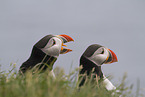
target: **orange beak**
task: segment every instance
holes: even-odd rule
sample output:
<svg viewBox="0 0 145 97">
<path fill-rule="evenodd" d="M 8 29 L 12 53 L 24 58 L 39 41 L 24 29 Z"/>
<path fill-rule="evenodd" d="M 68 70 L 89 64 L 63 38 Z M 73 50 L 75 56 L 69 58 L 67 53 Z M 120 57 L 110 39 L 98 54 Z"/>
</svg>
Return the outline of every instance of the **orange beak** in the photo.
<svg viewBox="0 0 145 97">
<path fill-rule="evenodd" d="M 112 50 L 108 49 L 109 55 L 107 58 L 105 63 L 107 64 L 115 62 L 118 62 L 117 56 L 116 55 Z"/>
<path fill-rule="evenodd" d="M 71 41 L 74 41 L 73 38 L 70 37 L 70 36 L 63 34 L 62 35 L 58 35 L 56 36 L 62 40 L 62 46 L 63 46 L 67 47 L 68 46 L 63 44 Z M 61 47 L 61 51 L 60 54 L 64 54 L 72 51 L 71 49 L 68 49 Z"/>
<path fill-rule="evenodd" d="M 74 41 L 70 36 L 63 34 L 62 35 L 58 35 L 58 36 L 63 42 L 64 43 L 72 41 Z"/>
</svg>

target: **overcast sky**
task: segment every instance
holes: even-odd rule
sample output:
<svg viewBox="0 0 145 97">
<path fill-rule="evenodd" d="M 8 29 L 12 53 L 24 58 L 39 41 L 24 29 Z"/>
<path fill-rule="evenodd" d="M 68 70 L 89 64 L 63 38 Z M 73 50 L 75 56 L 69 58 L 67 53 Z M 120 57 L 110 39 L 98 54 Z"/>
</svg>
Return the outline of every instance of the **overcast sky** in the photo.
<svg viewBox="0 0 145 97">
<path fill-rule="evenodd" d="M 140 79 L 141 83 L 141 88 L 145 88 L 145 76 L 144 78 L 145 70 L 145 51 L 144 53 L 145 47 L 145 0 L 0 0 L 0 59 L 0 63 L 2 66 L 2 70 L 9 70 L 10 68 L 9 66 L 11 62 L 16 64 L 17 70 L 23 62 L 27 60 L 31 52 L 33 45 L 40 39 L 46 35 L 51 34 L 57 35 L 62 34 L 66 34 L 72 37 L 76 41 L 68 43 L 67 42 L 68 48 L 73 49 L 73 52 L 64 55 L 60 55 L 56 63 L 55 62 L 55 67 L 58 66 L 64 69 L 66 73 L 68 73 L 72 64 L 72 69 L 73 69 L 79 66 L 79 59 L 82 54 L 89 45 L 97 43 L 102 45 L 114 51 L 117 56 L 119 61 L 116 63 L 103 65 L 102 67 L 105 75 L 113 75 L 113 83 L 119 84 L 125 72 L 127 72 L 127 84 L 137 83 L 137 79 Z"/>
</svg>

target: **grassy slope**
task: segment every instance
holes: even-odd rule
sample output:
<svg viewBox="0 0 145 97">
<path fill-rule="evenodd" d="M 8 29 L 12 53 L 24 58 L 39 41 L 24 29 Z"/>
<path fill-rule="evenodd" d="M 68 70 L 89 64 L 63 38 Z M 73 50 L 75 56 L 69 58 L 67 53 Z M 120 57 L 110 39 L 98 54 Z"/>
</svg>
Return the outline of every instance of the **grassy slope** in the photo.
<svg viewBox="0 0 145 97">
<path fill-rule="evenodd" d="M 64 73 L 63 70 L 56 68 L 54 71 L 56 75 L 56 79 L 55 79 L 50 76 L 48 71 L 44 73 L 34 74 L 32 76 L 32 72 L 27 72 L 26 76 L 24 77 L 18 75 L 13 69 L 7 73 L 1 72 L 0 75 L 0 97 L 118 97 L 118 93 L 113 96 L 111 95 L 113 91 L 109 91 L 109 92 L 101 85 L 100 84 L 98 88 L 95 84 L 95 88 L 92 84 L 87 84 L 84 86 L 79 90 L 77 87 L 77 72 L 76 70 L 69 75 L 67 77 Z M 137 95 L 138 96 L 134 96 L 131 94 L 131 90 L 127 88 L 125 88 L 124 81 L 124 77 L 121 86 L 120 84 L 121 93 L 123 93 L 123 97 L 140 97 Z M 13 74 L 12 72 L 13 70 Z"/>
</svg>

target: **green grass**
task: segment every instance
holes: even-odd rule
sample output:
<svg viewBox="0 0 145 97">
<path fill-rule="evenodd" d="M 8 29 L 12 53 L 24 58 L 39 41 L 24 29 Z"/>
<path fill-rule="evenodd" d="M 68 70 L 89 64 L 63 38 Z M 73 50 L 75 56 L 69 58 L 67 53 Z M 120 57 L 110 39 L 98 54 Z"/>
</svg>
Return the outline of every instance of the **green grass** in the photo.
<svg viewBox="0 0 145 97">
<path fill-rule="evenodd" d="M 32 72 L 31 71 L 27 72 L 25 76 L 21 77 L 23 76 L 18 75 L 17 70 L 14 69 L 16 68 L 12 68 L 8 73 L 0 71 L 0 97 L 114 97 L 118 97 L 119 94 L 116 93 L 114 96 L 110 95 L 115 91 L 107 91 L 104 87 L 103 85 L 99 84 L 99 86 L 97 85 L 90 84 L 89 82 L 80 89 L 78 89 L 77 84 L 78 84 L 77 77 L 78 73 L 77 75 L 78 70 L 76 70 L 72 71 L 69 75 L 65 75 L 64 71 L 63 70 L 59 68 L 55 68 L 54 71 L 56 76 L 55 80 L 51 75 L 50 77 L 49 71 L 47 71 L 43 73 L 38 73 L 32 74 Z M 126 76 L 124 76 L 122 80 L 122 82 L 118 88 L 119 89 L 121 90 L 121 95 L 122 93 L 123 97 L 140 97 L 140 95 L 137 91 L 137 95 L 134 96 L 131 91 L 132 91 L 132 87 L 129 87 L 125 86 L 125 80 Z"/>
</svg>

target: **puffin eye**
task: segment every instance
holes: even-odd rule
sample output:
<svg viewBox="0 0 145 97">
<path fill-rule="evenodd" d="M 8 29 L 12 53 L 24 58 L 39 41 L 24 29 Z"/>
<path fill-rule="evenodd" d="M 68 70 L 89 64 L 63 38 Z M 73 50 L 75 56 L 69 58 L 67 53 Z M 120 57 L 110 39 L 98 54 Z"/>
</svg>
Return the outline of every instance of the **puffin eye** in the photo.
<svg viewBox="0 0 145 97">
<path fill-rule="evenodd" d="M 55 45 L 56 43 L 54 39 L 53 40 L 53 44 L 51 45 Z"/>
<path fill-rule="evenodd" d="M 99 54 L 103 54 L 104 53 L 104 49 L 101 50 L 103 51 Z"/>
</svg>

